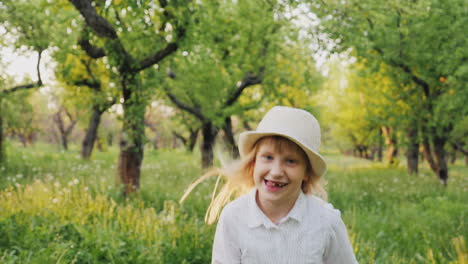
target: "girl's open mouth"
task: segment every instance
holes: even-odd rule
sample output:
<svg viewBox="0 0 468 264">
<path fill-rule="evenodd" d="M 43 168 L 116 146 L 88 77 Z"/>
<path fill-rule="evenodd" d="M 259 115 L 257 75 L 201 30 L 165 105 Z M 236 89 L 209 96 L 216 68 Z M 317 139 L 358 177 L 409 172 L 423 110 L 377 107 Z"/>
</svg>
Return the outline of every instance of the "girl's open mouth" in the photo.
<svg viewBox="0 0 468 264">
<path fill-rule="evenodd" d="M 276 191 L 281 189 L 287 185 L 289 184 L 287 183 L 285 183 L 273 181 L 264 179 L 264 182 L 268 190 L 272 191 Z"/>
</svg>

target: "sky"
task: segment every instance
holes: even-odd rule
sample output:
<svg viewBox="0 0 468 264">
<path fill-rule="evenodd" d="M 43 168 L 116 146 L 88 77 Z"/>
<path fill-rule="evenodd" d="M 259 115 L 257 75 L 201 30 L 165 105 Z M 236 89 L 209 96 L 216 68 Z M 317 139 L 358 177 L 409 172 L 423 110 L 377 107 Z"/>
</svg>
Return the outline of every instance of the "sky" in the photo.
<svg viewBox="0 0 468 264">
<path fill-rule="evenodd" d="M 23 80 L 27 77 L 31 78 L 33 81 L 37 81 L 37 74 L 36 70 L 37 58 L 37 54 L 28 51 L 20 52 L 15 52 L 12 48 L 8 47 L 1 47 L 0 52 L 1 60 L 6 64 L 6 68 L 1 71 L 8 73 L 8 75 L 14 79 L 16 85 L 21 84 Z M 44 82 L 53 80 L 53 73 L 51 67 L 46 67 L 51 61 L 49 56 L 47 52 L 43 53 L 40 67 L 41 71 L 41 76 Z"/>
</svg>

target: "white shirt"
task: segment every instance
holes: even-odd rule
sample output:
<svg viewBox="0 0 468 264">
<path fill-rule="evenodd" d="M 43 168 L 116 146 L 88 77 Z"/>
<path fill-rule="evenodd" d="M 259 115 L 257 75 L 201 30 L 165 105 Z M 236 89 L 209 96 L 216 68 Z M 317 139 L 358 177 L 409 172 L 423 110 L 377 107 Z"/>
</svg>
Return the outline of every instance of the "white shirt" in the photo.
<svg viewBox="0 0 468 264">
<path fill-rule="evenodd" d="M 308 263 L 319 264 L 340 264 L 357 263 L 349 241 L 345 225 L 341 219 L 340 211 L 317 197 L 306 195 L 301 192 L 293 207 L 287 216 L 282 219 L 278 225 L 274 224 L 261 210 L 255 201 L 256 189 L 254 190 L 228 204 L 223 210 L 217 225 L 212 254 L 212 263 L 232 264 L 230 263 L 259 264 L 263 263 L 294 264 Z"/>
</svg>

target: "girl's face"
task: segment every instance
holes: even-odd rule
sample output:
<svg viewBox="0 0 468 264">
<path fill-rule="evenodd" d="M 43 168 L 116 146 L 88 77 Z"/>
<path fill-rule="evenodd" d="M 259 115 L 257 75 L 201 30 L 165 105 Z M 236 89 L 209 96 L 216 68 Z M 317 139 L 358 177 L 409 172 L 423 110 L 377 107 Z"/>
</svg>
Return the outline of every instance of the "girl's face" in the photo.
<svg viewBox="0 0 468 264">
<path fill-rule="evenodd" d="M 296 200 L 301 190 L 302 182 L 307 180 L 307 170 L 308 158 L 302 149 L 294 143 L 284 138 L 273 137 L 269 137 L 261 140 L 255 159 L 253 174 L 254 182 L 258 192 L 258 196 L 260 203 L 267 202 L 274 203 L 278 205 L 285 204 L 290 204 Z"/>
</svg>

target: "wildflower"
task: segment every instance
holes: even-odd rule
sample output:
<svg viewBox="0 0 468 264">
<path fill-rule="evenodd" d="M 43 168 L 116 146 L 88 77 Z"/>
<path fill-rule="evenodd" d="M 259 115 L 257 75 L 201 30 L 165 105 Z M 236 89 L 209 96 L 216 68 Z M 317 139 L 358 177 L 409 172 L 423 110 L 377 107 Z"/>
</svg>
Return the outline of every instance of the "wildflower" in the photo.
<svg viewBox="0 0 468 264">
<path fill-rule="evenodd" d="M 74 179 L 73 182 L 76 186 L 79 182 L 79 180 L 78 179 Z"/>
<path fill-rule="evenodd" d="M 22 174 L 18 174 L 17 173 L 16 178 L 20 179 L 24 177 L 23 176 Z"/>
<path fill-rule="evenodd" d="M 56 198 L 55 198 L 51 201 L 55 204 L 58 203 L 58 199 Z"/>
<path fill-rule="evenodd" d="M 52 174 L 48 173 L 46 175 L 46 179 L 48 180 L 52 180 L 54 177 Z"/>
</svg>

